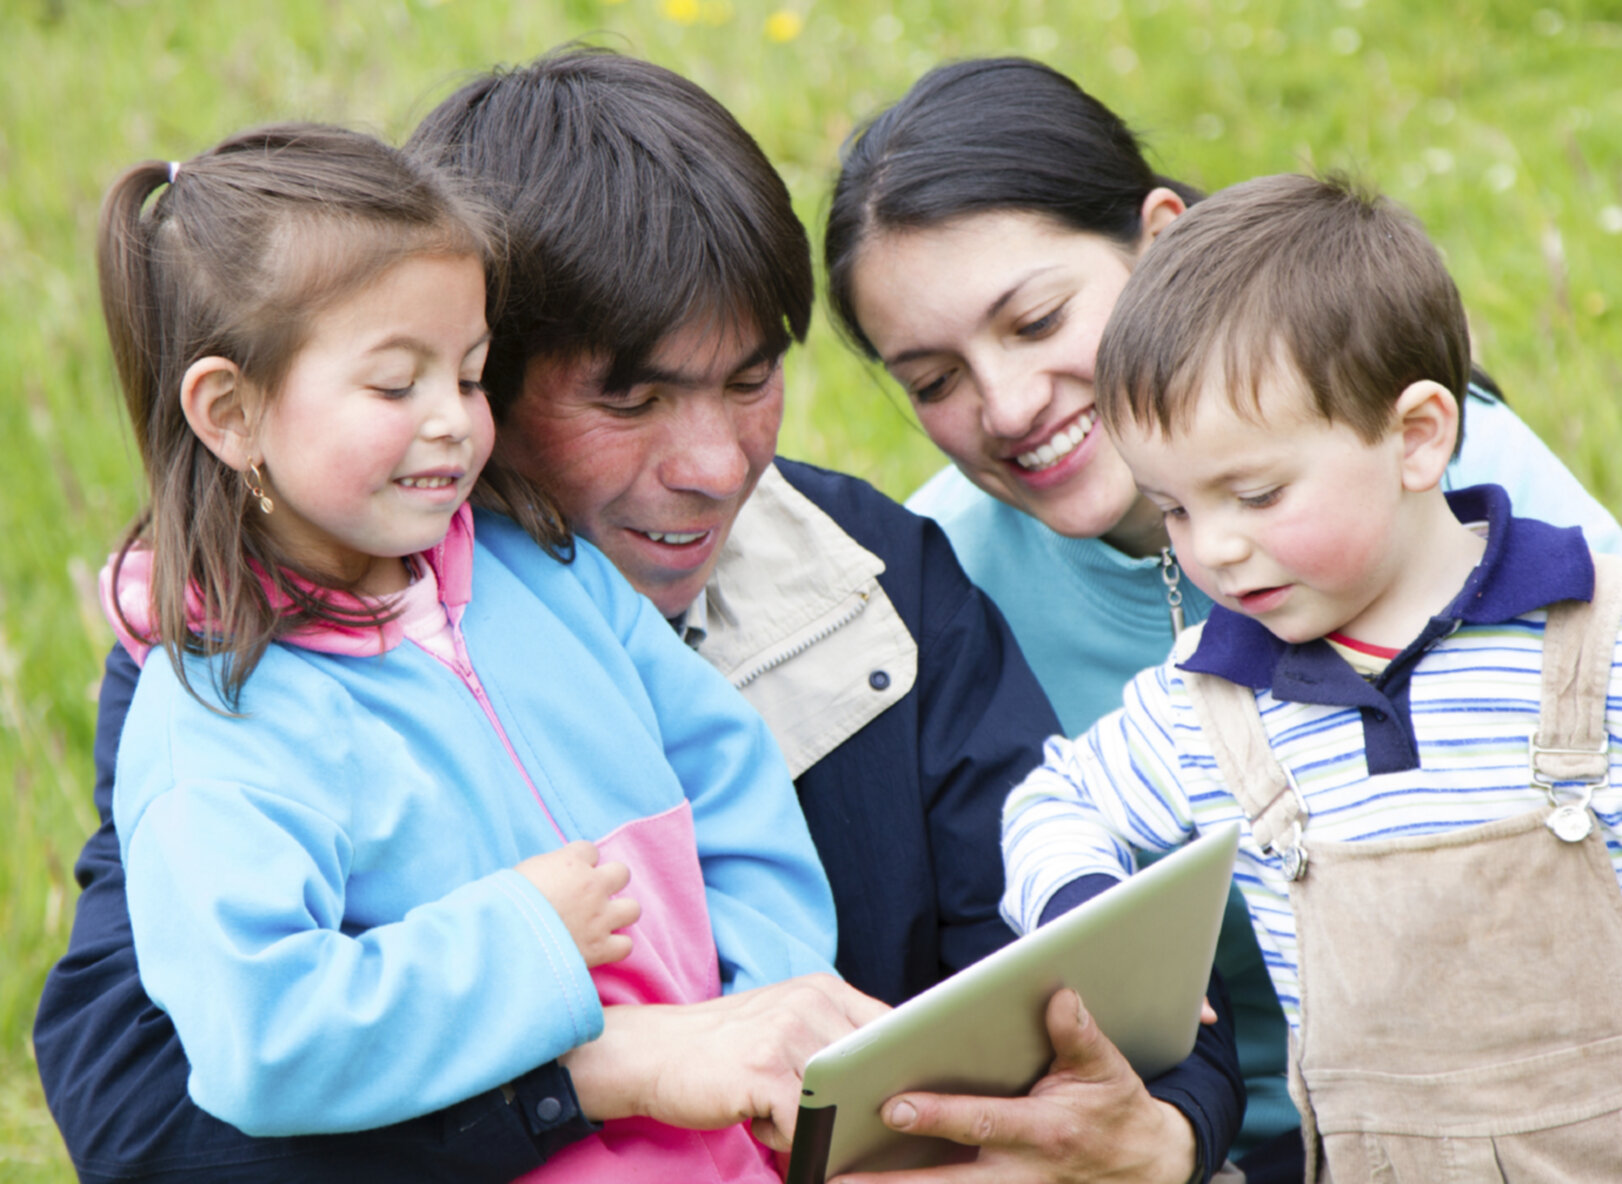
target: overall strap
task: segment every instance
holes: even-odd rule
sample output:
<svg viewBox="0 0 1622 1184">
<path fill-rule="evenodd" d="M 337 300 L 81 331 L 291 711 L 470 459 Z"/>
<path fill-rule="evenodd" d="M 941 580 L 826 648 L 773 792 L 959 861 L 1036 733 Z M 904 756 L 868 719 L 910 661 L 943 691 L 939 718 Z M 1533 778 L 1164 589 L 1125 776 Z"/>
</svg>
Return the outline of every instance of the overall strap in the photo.
<svg viewBox="0 0 1622 1184">
<path fill-rule="evenodd" d="M 1292 857 L 1298 858 L 1300 832 L 1309 811 L 1291 777 L 1274 755 L 1261 719 L 1253 690 L 1217 676 L 1181 670 L 1192 706 L 1225 783 L 1248 818 L 1256 841 L 1264 849 L 1281 855 L 1292 878 L 1296 873 Z M 1185 661 L 1195 650 L 1203 626 L 1194 626 L 1180 634 L 1174 651 L 1177 662 Z"/>
<path fill-rule="evenodd" d="M 1607 697 L 1617 638 L 1622 626 L 1622 557 L 1594 554 L 1595 584 L 1592 601 L 1564 600 L 1549 607 L 1543 650 L 1543 668 L 1539 728 L 1531 744 L 1532 783 L 1545 788 L 1557 782 L 1605 783 L 1610 769 L 1606 723 Z"/>
</svg>

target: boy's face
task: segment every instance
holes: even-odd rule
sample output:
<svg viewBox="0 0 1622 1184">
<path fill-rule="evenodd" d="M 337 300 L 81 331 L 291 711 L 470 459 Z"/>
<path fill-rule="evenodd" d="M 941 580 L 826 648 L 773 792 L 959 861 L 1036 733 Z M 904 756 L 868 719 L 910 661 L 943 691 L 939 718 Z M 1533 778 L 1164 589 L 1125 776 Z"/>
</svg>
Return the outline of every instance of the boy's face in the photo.
<svg viewBox="0 0 1622 1184">
<path fill-rule="evenodd" d="M 1412 560 L 1404 547 L 1403 439 L 1397 425 L 1371 445 L 1348 426 L 1326 420 L 1315 409 L 1297 372 L 1284 368 L 1261 383 L 1259 412 L 1238 412 L 1220 383 L 1221 366 L 1214 366 L 1212 381 L 1199 395 L 1191 422 L 1165 437 L 1156 426 L 1124 425 L 1114 439 L 1143 493 L 1161 510 L 1179 563 L 1194 583 L 1224 607 L 1258 620 L 1280 639 L 1298 644 L 1336 631 L 1383 645 L 1381 622 L 1391 616 L 1405 566 Z"/>
</svg>

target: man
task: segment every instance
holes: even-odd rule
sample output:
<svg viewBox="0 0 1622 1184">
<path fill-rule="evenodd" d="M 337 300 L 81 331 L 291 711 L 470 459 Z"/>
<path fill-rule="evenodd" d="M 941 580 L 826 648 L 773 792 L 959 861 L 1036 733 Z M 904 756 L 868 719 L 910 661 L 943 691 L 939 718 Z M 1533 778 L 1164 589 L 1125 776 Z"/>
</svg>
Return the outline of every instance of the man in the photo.
<svg viewBox="0 0 1622 1184">
<path fill-rule="evenodd" d="M 814 294 L 809 247 L 783 184 L 753 141 L 708 94 L 668 71 L 618 55 L 573 51 L 470 83 L 427 117 L 412 145 L 464 174 L 509 216 L 510 270 L 485 375 L 505 454 L 548 489 L 568 517 L 763 713 L 784 750 L 837 900 L 840 972 L 860 991 L 896 1003 L 1009 940 L 996 910 L 1002 879 L 996 844 L 1001 801 L 1058 726 L 998 612 L 965 578 L 940 532 L 856 480 L 774 458 L 783 395 L 780 357 L 807 329 Z M 697 1124 L 730 1109 L 767 1120 L 776 1141 L 792 1120 L 798 1060 L 845 1023 L 837 993 L 784 985 L 781 993 L 711 1001 L 654 1032 L 648 1014 L 610 1016 L 604 1037 L 492 1094 L 397 1129 L 321 1140 L 237 1140 L 183 1099 L 185 1063 L 166 1018 L 141 997 L 130 957 L 116 844 L 106 827 L 80 863 L 87 886 L 69 955 L 52 975 L 35 1034 L 46 1090 L 85 1179 L 101 1179 L 98 1155 L 161 1179 L 206 1179 L 206 1154 L 240 1156 L 244 1179 L 327 1179 L 334 1156 L 385 1178 L 511 1179 L 625 1104 L 626 1077 L 638 1085 L 673 1064 L 689 1074 L 655 1100 Z M 1040 1100 L 915 1099 L 916 1127 L 947 1134 L 988 1128 L 1024 1160 L 1116 1164 L 1136 1154 L 1186 1180 L 1196 1163 L 1219 1163 L 1241 1105 L 1226 1031 L 1206 1033 L 1200 1053 L 1149 1093 L 1078 1011 L 1073 996 L 1059 996 L 1054 1022 L 1062 1056 Z M 123 1117 L 87 1122 L 76 1105 L 119 1115 L 137 1069 L 163 1084 L 138 1100 L 159 1127 L 142 1148 Z M 98 750 L 115 741 L 132 676 L 115 652 L 104 691 Z M 705 1067 L 759 1060 L 758 1087 L 742 1100 Z M 98 1035 L 137 1027 L 153 1038 L 108 1064 Z M 1065 1140 L 1080 1118 L 1109 1128 Z M 192 1173 L 151 1174 L 166 1156 Z M 86 1002 L 113 983 L 115 1005 Z"/>
</svg>

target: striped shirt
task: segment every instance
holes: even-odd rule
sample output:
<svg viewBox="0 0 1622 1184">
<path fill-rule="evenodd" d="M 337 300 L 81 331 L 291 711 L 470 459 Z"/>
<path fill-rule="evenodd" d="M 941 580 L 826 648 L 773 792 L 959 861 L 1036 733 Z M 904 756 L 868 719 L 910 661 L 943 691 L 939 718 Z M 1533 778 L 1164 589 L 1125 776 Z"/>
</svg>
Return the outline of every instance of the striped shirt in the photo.
<svg viewBox="0 0 1622 1184">
<path fill-rule="evenodd" d="M 1529 738 L 1537 728 L 1546 604 L 1592 593 L 1591 566 L 1586 590 L 1573 592 L 1587 554 L 1580 537 L 1524 520 L 1508 520 L 1507 498 L 1492 517 L 1487 553 L 1462 594 L 1420 642 L 1415 661 L 1394 661 L 1395 680 L 1376 684 L 1386 709 L 1293 701 L 1269 686 L 1256 687 L 1258 706 L 1274 755 L 1294 776 L 1308 804 L 1307 840 L 1349 841 L 1441 832 L 1509 817 L 1547 804 L 1529 784 Z M 1043 764 L 1011 793 L 1004 811 L 1003 844 L 1007 875 L 1004 915 L 1020 931 L 1034 927 L 1052 894 L 1080 876 L 1133 871 L 1135 849 L 1164 852 L 1229 821 L 1241 822 L 1241 843 L 1235 873 L 1286 1016 L 1294 1028 L 1298 1020 L 1299 986 L 1295 924 L 1281 861 L 1258 848 L 1195 717 L 1183 673 L 1171 661 L 1138 675 L 1127 687 L 1123 706 L 1074 741 L 1058 736 L 1047 743 Z M 1606 713 L 1612 754 L 1612 783 L 1596 792 L 1592 804 L 1620 880 L 1622 871 L 1622 673 L 1614 660 Z M 1418 760 L 1370 774 L 1371 733 L 1394 726 L 1387 711 L 1398 712 Z M 1269 671 L 1339 663 L 1350 683 L 1368 687 L 1326 644 L 1279 645 Z M 1206 638 L 1245 620 L 1215 611 L 1191 665 L 1208 669 Z M 1522 610 L 1499 620 L 1508 605 Z"/>
</svg>

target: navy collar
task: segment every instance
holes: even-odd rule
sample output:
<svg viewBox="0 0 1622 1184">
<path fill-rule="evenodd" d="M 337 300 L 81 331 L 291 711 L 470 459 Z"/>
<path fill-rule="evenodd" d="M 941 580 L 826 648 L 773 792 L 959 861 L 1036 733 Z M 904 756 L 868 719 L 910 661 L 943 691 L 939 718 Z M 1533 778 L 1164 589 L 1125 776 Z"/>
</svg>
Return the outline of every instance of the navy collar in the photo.
<svg viewBox="0 0 1622 1184">
<path fill-rule="evenodd" d="M 1461 523 L 1487 522 L 1486 550 L 1458 595 L 1392 663 L 1393 667 L 1410 667 L 1409 659 L 1461 626 L 1500 624 L 1563 599 L 1590 601 L 1594 585 L 1593 558 L 1579 527 L 1557 527 L 1538 520 L 1513 517 L 1508 496 L 1499 485 L 1481 485 L 1447 493 L 1448 504 Z M 1359 705 L 1363 698 L 1339 673 L 1351 669 L 1322 639 L 1295 645 L 1281 641 L 1256 620 L 1214 605 L 1194 654 L 1179 668 L 1213 675 L 1260 690 L 1272 688 L 1276 697 L 1306 702 L 1328 702 Z M 1326 699 L 1327 683 L 1337 687 Z"/>
</svg>

